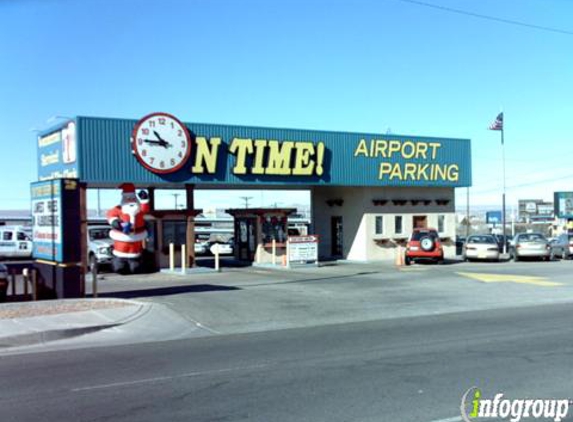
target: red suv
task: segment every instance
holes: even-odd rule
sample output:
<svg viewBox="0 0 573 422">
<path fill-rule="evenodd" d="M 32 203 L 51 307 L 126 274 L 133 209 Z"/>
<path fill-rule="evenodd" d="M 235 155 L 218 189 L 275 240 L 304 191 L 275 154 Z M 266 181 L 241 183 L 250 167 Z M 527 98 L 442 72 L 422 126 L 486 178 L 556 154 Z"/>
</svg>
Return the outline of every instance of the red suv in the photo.
<svg viewBox="0 0 573 422">
<path fill-rule="evenodd" d="M 424 260 L 429 260 L 438 263 L 442 263 L 444 259 L 444 255 L 442 245 L 437 232 L 435 229 L 414 229 L 406 247 L 405 264 L 410 265 L 413 261 Z"/>
</svg>

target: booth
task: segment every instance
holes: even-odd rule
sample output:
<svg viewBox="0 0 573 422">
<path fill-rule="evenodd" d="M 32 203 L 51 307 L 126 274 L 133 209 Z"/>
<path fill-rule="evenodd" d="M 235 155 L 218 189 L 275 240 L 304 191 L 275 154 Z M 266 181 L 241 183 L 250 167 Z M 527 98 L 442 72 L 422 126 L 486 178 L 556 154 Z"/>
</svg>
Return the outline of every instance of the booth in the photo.
<svg viewBox="0 0 573 422">
<path fill-rule="evenodd" d="M 242 261 L 256 262 L 258 264 L 275 264 L 284 260 L 286 256 L 286 247 L 288 235 L 288 216 L 296 212 L 295 208 L 264 208 L 248 209 L 229 209 L 225 211 L 234 217 L 234 248 L 235 258 Z"/>
</svg>

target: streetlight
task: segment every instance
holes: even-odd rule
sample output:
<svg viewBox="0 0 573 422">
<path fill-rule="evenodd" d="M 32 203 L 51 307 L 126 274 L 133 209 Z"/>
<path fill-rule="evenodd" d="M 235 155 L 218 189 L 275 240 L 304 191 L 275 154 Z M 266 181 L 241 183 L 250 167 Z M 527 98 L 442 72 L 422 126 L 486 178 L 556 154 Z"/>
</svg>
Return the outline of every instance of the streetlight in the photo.
<svg viewBox="0 0 573 422">
<path fill-rule="evenodd" d="M 500 131 L 501 137 L 502 161 L 503 184 L 502 203 L 502 228 L 503 250 L 503 254 L 507 254 L 507 244 L 505 236 L 506 234 L 506 190 L 505 161 L 504 138 L 504 117 L 503 112 L 500 112 L 494 121 L 489 127 L 489 130 L 493 130 Z"/>
</svg>

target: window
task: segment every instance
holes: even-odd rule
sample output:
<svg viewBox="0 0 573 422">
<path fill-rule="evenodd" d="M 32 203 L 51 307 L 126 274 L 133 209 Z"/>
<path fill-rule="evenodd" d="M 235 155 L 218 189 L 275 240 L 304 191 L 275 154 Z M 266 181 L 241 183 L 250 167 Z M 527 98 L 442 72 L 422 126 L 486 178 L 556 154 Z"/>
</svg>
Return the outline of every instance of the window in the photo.
<svg viewBox="0 0 573 422">
<path fill-rule="evenodd" d="M 11 231 L 6 231 L 3 233 L 2 240 L 5 241 L 11 241 L 13 236 Z"/>
<path fill-rule="evenodd" d="M 381 235 L 384 233 L 383 220 L 383 216 L 376 216 L 375 219 L 375 234 L 377 235 Z"/>
<path fill-rule="evenodd" d="M 395 216 L 394 221 L 394 233 L 397 234 L 402 234 L 403 232 L 403 217 L 401 216 Z"/>
<path fill-rule="evenodd" d="M 183 220 L 179 221 L 171 220 L 172 221 L 166 220 L 163 223 L 163 246 L 168 247 L 170 243 L 174 243 L 175 247 L 177 248 L 186 243 L 186 238 L 187 222 Z"/>
<path fill-rule="evenodd" d="M 438 231 L 439 233 L 443 233 L 445 230 L 445 216 L 443 215 L 438 215 Z"/>
<path fill-rule="evenodd" d="M 20 241 L 30 241 L 30 239 L 28 235 L 23 232 L 18 232 L 17 235 L 17 240 Z"/>
</svg>

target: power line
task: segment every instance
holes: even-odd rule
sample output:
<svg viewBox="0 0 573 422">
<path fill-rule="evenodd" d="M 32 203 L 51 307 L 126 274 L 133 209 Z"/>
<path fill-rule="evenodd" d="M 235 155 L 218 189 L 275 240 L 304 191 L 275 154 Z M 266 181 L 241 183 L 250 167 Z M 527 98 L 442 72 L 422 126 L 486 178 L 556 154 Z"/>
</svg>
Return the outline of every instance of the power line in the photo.
<svg viewBox="0 0 573 422">
<path fill-rule="evenodd" d="M 539 25 L 531 24 L 524 22 L 487 15 L 438 5 L 417 0 L 395 0 L 401 2 L 408 3 L 453 13 L 464 15 L 486 20 L 523 27 L 566 35 L 573 35 L 573 31 L 564 30 L 562 29 Z"/>
</svg>

